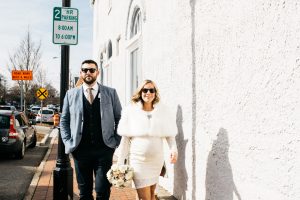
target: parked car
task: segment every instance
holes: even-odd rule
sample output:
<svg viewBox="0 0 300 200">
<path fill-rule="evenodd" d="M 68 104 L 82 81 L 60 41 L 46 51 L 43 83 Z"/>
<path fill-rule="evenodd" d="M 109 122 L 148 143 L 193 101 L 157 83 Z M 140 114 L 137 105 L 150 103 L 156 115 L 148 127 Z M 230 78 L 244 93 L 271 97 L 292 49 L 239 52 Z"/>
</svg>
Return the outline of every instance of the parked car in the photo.
<svg viewBox="0 0 300 200">
<path fill-rule="evenodd" d="M 9 110 L 16 111 L 17 110 L 15 106 L 7 105 L 0 105 L 0 110 Z"/>
<path fill-rule="evenodd" d="M 59 112 L 59 111 L 55 105 L 51 104 L 49 104 L 48 106 L 47 104 L 47 109 L 55 110 L 53 111 L 55 112 Z"/>
<path fill-rule="evenodd" d="M 53 125 L 53 117 L 55 113 L 54 114 L 54 110 L 45 108 L 44 108 L 40 110 L 39 110 L 37 115 L 36 118 L 36 122 L 41 122 L 52 123 Z"/>
<path fill-rule="evenodd" d="M 46 107 L 50 109 L 51 109 L 55 108 L 55 105 L 51 104 L 48 104 Z"/>
<path fill-rule="evenodd" d="M 2 155 L 9 154 L 14 154 L 16 158 L 20 159 L 24 158 L 26 146 L 32 148 L 36 146 L 37 138 L 36 130 L 28 120 L 25 114 L 21 112 L 16 111 L 0 110 L 0 152 Z"/>
<path fill-rule="evenodd" d="M 34 106 L 32 107 L 30 108 L 32 109 L 30 109 L 32 113 L 34 113 L 36 116 L 38 112 L 41 108 L 42 107 Z"/>
</svg>

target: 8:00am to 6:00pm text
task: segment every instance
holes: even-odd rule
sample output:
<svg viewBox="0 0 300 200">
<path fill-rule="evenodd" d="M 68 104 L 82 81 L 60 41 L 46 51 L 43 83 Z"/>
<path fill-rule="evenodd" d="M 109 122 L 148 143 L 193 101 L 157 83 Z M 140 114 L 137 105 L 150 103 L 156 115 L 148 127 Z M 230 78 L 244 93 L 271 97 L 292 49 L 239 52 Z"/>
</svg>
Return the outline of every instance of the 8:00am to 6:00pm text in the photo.
<svg viewBox="0 0 300 200">
<path fill-rule="evenodd" d="M 75 35 L 61 34 L 55 34 L 56 39 L 74 39 L 77 37 Z"/>
</svg>

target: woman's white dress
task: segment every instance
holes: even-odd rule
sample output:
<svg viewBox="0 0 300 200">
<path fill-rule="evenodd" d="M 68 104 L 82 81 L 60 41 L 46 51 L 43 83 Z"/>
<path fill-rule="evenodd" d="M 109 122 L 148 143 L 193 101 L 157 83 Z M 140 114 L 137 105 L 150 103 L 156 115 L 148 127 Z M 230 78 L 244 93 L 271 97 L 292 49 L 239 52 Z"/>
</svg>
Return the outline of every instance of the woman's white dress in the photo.
<svg viewBox="0 0 300 200">
<path fill-rule="evenodd" d="M 118 150 L 119 154 L 118 159 L 118 164 L 123 164 L 125 159 L 129 158 L 129 162 L 130 166 L 134 168 L 134 177 L 133 177 L 135 188 L 141 188 L 153 185 L 158 183 L 159 176 L 163 165 L 164 159 L 163 144 L 163 140 L 166 139 L 171 150 L 177 151 L 177 149 L 174 135 L 166 136 L 162 135 L 161 137 L 158 135 L 151 136 L 151 134 L 131 134 L 124 136 L 124 132 L 129 131 L 128 127 L 125 128 L 124 122 L 128 125 L 130 120 L 134 122 L 134 124 L 139 124 L 138 126 L 148 133 L 151 132 L 150 129 L 153 129 L 153 123 L 158 124 L 154 126 L 163 126 L 164 121 L 156 117 L 155 112 L 150 113 L 142 110 L 140 110 L 138 114 L 133 112 L 134 116 L 129 119 L 128 113 L 122 114 L 123 122 L 121 117 L 120 126 L 120 136 L 123 133 L 122 139 Z M 133 133 L 139 131 L 130 129 Z M 156 131 L 159 129 L 154 127 Z"/>
<path fill-rule="evenodd" d="M 135 137 L 131 138 L 131 144 L 129 158 L 129 164 L 133 167 L 134 171 L 134 183 L 136 188 L 140 188 L 155 184 L 158 182 L 158 178 L 164 161 L 163 148 L 163 143 L 162 138 L 145 136 L 146 137 Z"/>
</svg>

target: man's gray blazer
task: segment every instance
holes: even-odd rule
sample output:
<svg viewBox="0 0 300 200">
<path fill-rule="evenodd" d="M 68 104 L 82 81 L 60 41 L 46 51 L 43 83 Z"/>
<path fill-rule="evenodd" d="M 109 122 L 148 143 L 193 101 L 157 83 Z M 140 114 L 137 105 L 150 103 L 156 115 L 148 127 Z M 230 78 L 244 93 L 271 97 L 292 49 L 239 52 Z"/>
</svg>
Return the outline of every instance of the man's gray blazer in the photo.
<svg viewBox="0 0 300 200">
<path fill-rule="evenodd" d="M 60 122 L 60 130 L 62 139 L 65 145 L 65 153 L 67 154 L 73 152 L 79 144 L 82 137 L 83 129 L 84 116 L 83 111 L 83 100 L 84 96 L 83 91 L 83 86 L 76 88 L 68 90 L 64 98 L 63 108 L 61 117 Z M 121 137 L 117 133 L 117 129 L 119 121 L 121 117 L 121 112 L 122 108 L 117 94 L 115 89 L 104 86 L 99 84 L 100 92 L 100 96 L 95 97 L 95 100 L 100 100 L 101 122 L 102 130 L 102 134 L 104 142 L 107 146 L 111 148 L 115 148 L 119 145 Z"/>
</svg>

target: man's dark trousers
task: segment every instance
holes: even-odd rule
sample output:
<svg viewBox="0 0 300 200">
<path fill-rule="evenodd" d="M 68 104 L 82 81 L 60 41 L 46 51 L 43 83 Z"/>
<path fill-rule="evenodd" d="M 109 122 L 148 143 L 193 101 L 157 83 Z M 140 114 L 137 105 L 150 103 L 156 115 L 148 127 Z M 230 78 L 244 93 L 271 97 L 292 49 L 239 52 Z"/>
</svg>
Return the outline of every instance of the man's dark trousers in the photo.
<svg viewBox="0 0 300 200">
<path fill-rule="evenodd" d="M 93 193 L 93 176 L 95 173 L 95 188 L 97 200 L 109 200 L 110 192 L 110 188 L 111 186 L 107 179 L 106 174 L 110 168 L 112 164 L 113 151 L 105 153 L 107 154 L 99 157 L 99 152 L 97 153 L 86 152 L 86 153 L 81 152 L 74 156 L 73 154 L 78 185 L 80 192 L 80 200 L 93 200 L 92 191 Z"/>
</svg>

